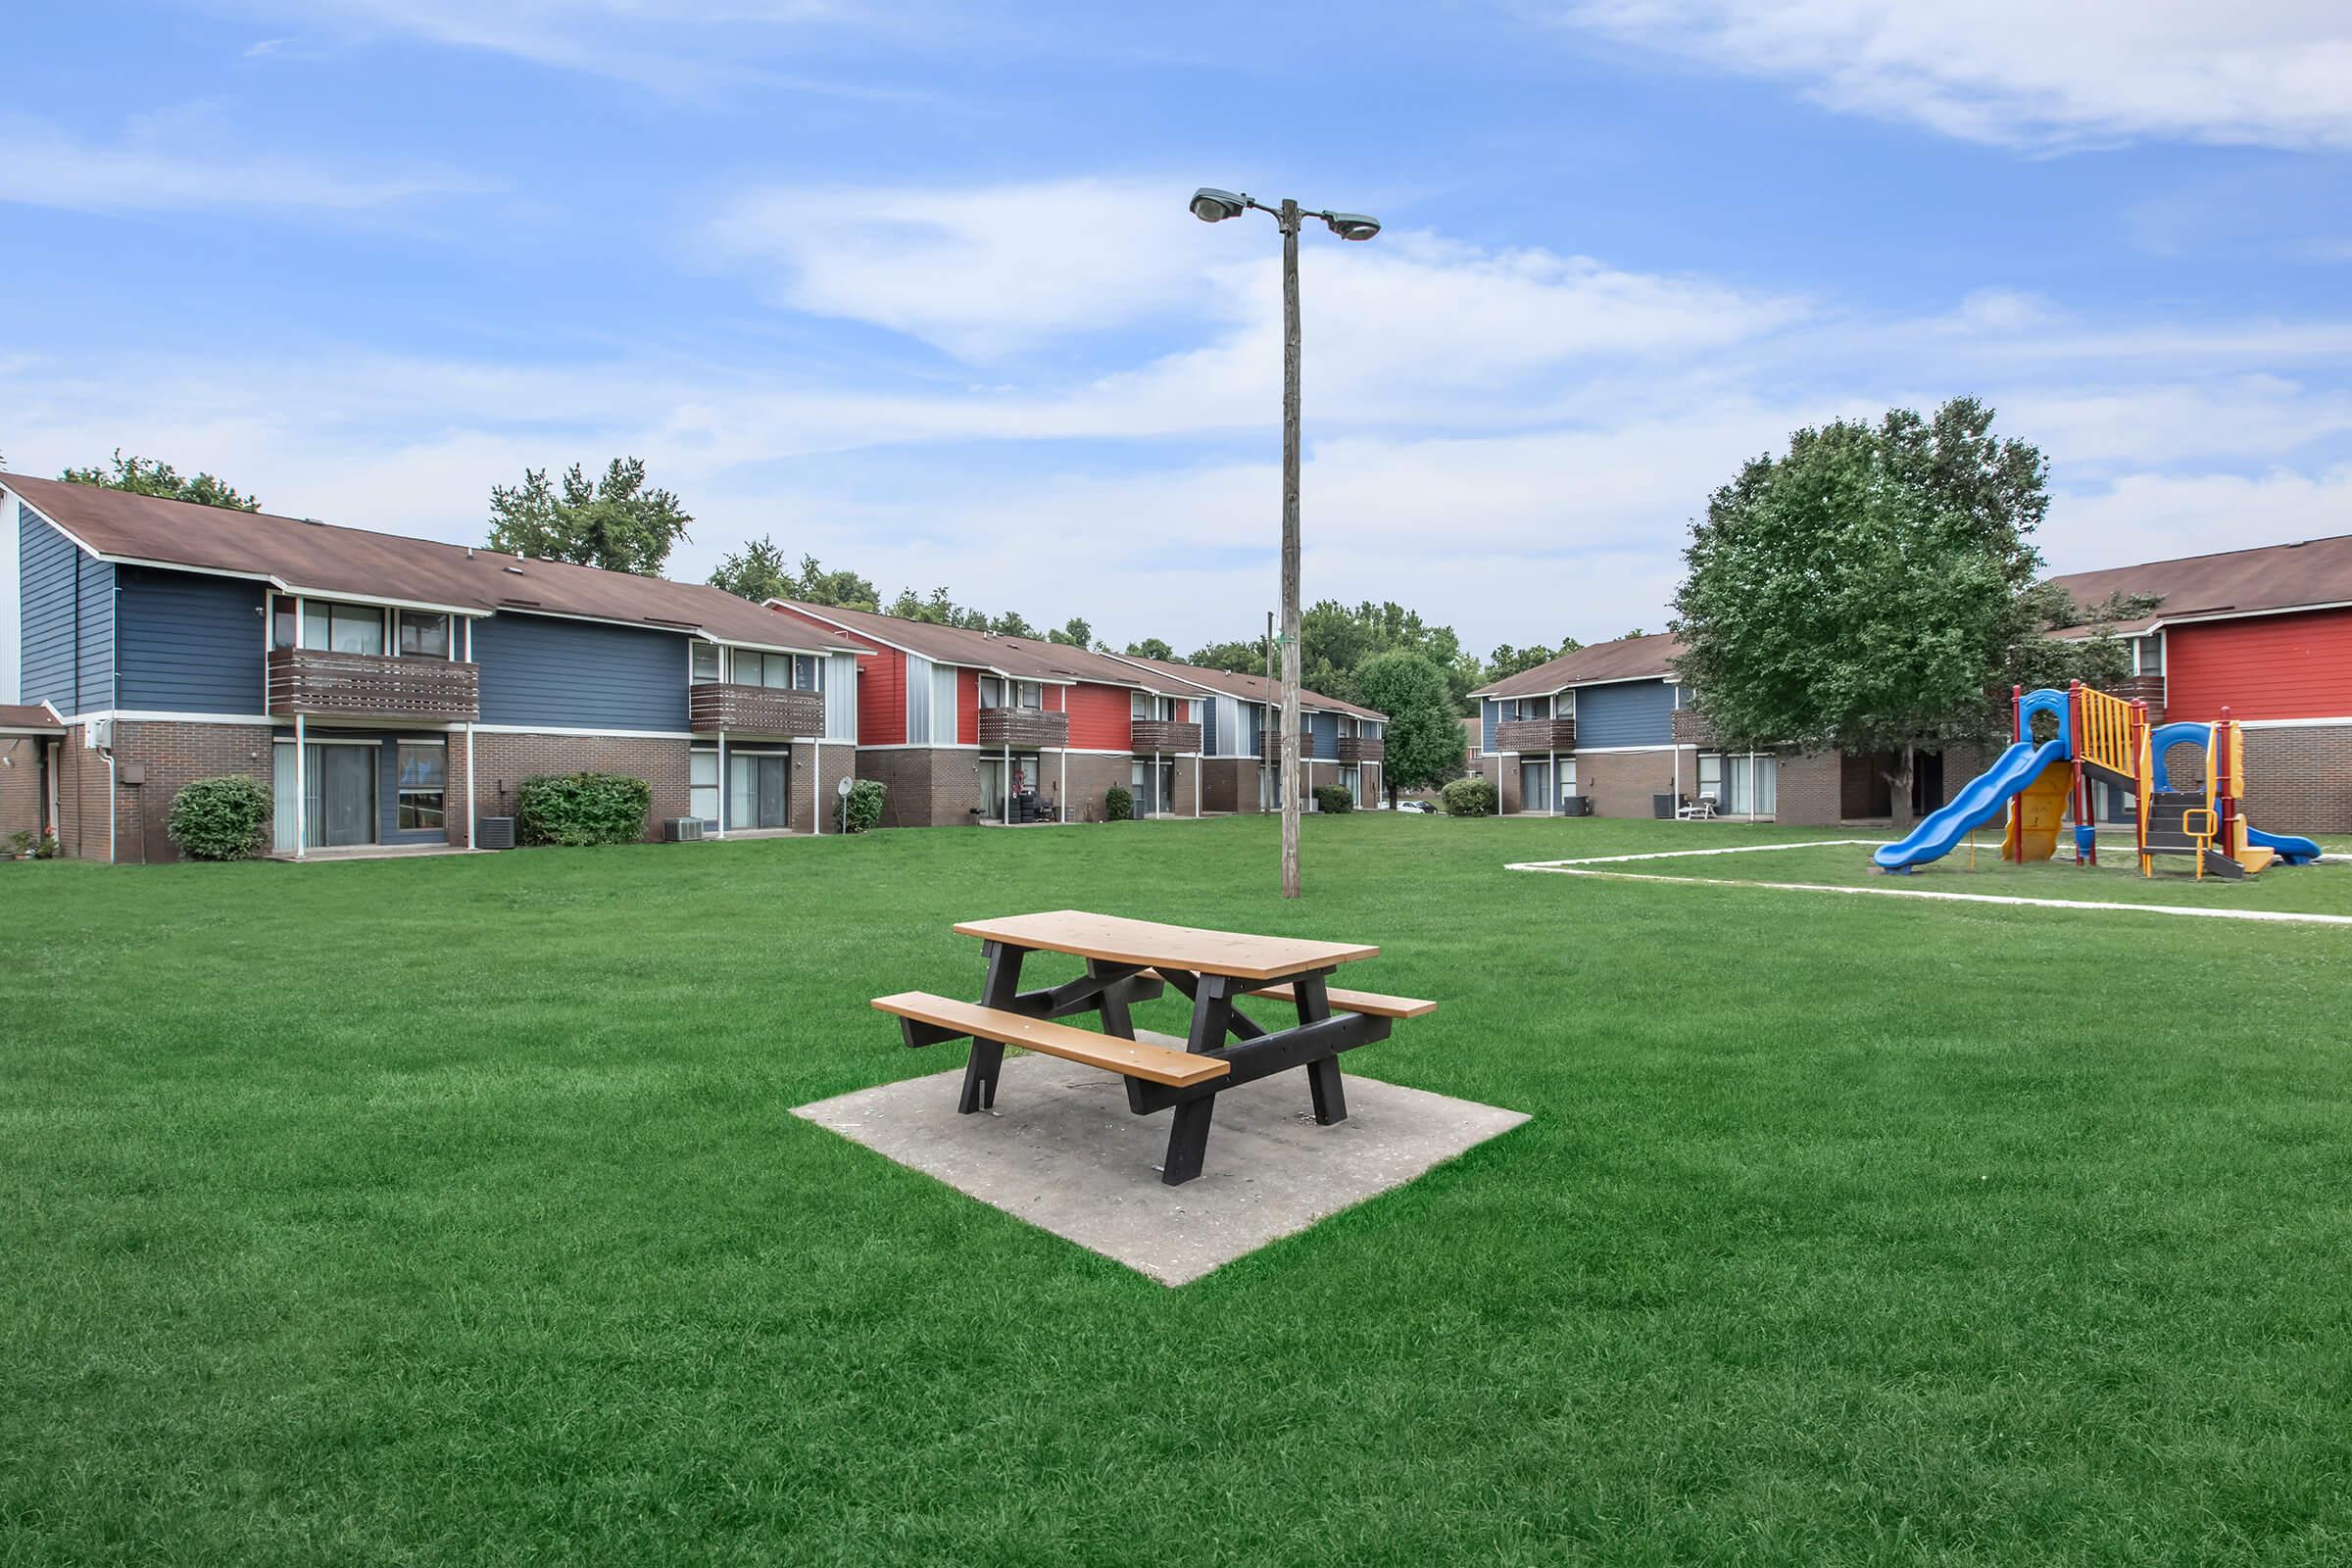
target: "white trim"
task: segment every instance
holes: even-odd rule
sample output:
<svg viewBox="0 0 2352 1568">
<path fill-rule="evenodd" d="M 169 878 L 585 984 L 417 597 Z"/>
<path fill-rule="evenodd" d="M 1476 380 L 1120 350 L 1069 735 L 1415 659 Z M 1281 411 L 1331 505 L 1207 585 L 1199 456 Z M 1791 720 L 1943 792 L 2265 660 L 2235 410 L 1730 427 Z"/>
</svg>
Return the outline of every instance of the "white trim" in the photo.
<svg viewBox="0 0 2352 1568">
<path fill-rule="evenodd" d="M 474 726 L 479 732 L 493 734 L 539 734 L 569 737 L 600 737 L 633 739 L 690 741 L 705 738 L 695 732 L 687 731 L 680 732 L 519 724 L 498 724 L 482 723 Z"/>
<path fill-rule="evenodd" d="M 412 610 L 434 613 L 445 613 L 463 617 L 478 617 L 491 612 L 478 607 L 468 608 L 439 603 L 390 598 L 360 591 L 287 585 L 272 575 L 267 579 L 274 585 L 278 594 L 368 605 L 381 609 Z M 186 570 L 194 569 L 162 564 L 165 569 Z"/>
<path fill-rule="evenodd" d="M 437 735 L 421 736 L 396 735 L 392 737 L 396 745 L 426 746 L 447 746 L 447 733 Z"/>
<path fill-rule="evenodd" d="M 863 652 L 870 656 L 871 650 L 859 651 L 837 647 L 819 648 L 815 647 L 755 643 L 718 636 L 704 629 L 696 629 L 687 633 L 701 640 L 716 644 L 726 649 L 741 649 L 760 653 L 822 657 L 837 653 Z"/>
<path fill-rule="evenodd" d="M 270 714 L 186 712 L 172 710 L 139 710 L 104 709 L 76 714 L 65 722 L 79 724 L 105 718 L 110 718 L 127 722 L 175 722 L 269 726 L 287 721 Z"/>
<path fill-rule="evenodd" d="M 976 752 L 982 749 L 975 743 L 865 743 L 859 742 L 857 749 L 862 751 L 943 750 L 948 751 Z"/>
<path fill-rule="evenodd" d="M 2244 610 L 2231 608 L 2204 612 L 2190 611 L 2172 615 L 2157 614 L 2144 625 L 2127 631 L 2113 624 L 2106 628 L 2110 634 L 2122 640 L 2160 632 L 2171 626 L 2225 620 L 2352 609 L 2352 601 L 2330 601 Z M 2095 634 L 2095 628 L 2070 629 L 2066 634 L 2050 633 L 2051 640 L 2071 642 L 2090 640 Z"/>
<path fill-rule="evenodd" d="M 340 738 L 322 738 L 308 736 L 299 741 L 291 734 L 272 737 L 272 745 L 341 746 L 381 749 L 384 737 L 374 736 L 364 739 Z M 401 744 L 425 744 L 417 741 L 408 741 Z"/>
<path fill-rule="evenodd" d="M 2242 729 L 2274 729 L 2316 728 L 2341 726 L 2352 727 L 2352 716 L 2278 719 L 2235 720 Z"/>
</svg>

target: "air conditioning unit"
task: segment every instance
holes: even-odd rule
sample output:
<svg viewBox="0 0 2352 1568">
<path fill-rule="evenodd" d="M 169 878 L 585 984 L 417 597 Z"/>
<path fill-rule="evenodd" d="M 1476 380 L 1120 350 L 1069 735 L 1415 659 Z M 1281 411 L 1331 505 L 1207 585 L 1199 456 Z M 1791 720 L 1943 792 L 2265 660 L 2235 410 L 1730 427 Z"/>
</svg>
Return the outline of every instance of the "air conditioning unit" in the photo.
<svg viewBox="0 0 2352 1568">
<path fill-rule="evenodd" d="M 477 819 L 475 826 L 475 848 L 488 851 L 512 850 L 515 843 L 515 825 L 513 816 L 482 816 Z"/>
<path fill-rule="evenodd" d="M 700 842 L 704 839 L 704 821 L 696 817 L 684 817 L 663 820 L 663 838 L 665 842 L 677 843 Z"/>
</svg>

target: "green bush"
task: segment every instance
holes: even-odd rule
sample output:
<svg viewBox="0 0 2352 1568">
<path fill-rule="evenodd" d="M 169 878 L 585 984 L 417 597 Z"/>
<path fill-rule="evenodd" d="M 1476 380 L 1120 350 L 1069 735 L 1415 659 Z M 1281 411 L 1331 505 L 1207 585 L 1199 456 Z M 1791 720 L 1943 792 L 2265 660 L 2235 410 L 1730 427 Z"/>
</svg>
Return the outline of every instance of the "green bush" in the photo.
<svg viewBox="0 0 2352 1568">
<path fill-rule="evenodd" d="M 1317 786 L 1311 792 L 1318 810 L 1326 814 L 1336 814 L 1349 812 L 1354 808 L 1352 797 L 1344 786 Z"/>
<path fill-rule="evenodd" d="M 880 781 L 859 778 L 854 782 L 847 800 L 844 824 L 845 832 L 853 834 L 866 832 L 879 824 L 886 796 L 886 787 Z"/>
<path fill-rule="evenodd" d="M 1495 786 L 1484 777 L 1473 776 L 1454 780 L 1444 786 L 1440 799 L 1445 812 L 1457 816 L 1481 816 L 1494 814 L 1497 806 Z"/>
<path fill-rule="evenodd" d="M 28 858 L 32 857 L 35 837 L 30 830 L 19 830 L 8 835 L 9 858 Z"/>
<path fill-rule="evenodd" d="M 525 845 L 588 846 L 638 842 L 644 838 L 651 806 L 650 784 L 631 775 L 584 772 L 562 775 L 544 775 L 523 779 L 515 790 L 517 841 Z"/>
<path fill-rule="evenodd" d="M 267 828 L 272 813 L 271 790 L 251 778 L 231 775 L 196 780 L 181 788 L 172 798 L 168 812 L 168 835 L 187 858 L 222 861 L 244 859 L 261 853 L 267 842 Z"/>
<path fill-rule="evenodd" d="M 1109 788 L 1106 794 L 1106 818 L 1113 821 L 1130 819 L 1134 816 L 1132 795 L 1126 787 L 1114 785 Z"/>
</svg>

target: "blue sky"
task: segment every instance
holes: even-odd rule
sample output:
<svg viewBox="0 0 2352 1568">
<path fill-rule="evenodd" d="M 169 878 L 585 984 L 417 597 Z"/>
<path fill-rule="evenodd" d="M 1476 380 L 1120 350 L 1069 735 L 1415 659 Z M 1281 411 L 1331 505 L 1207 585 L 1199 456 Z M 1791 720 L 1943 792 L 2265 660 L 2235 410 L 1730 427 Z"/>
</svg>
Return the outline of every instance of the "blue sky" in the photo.
<svg viewBox="0 0 2352 1568">
<path fill-rule="evenodd" d="M 1246 636 L 1274 600 L 1279 380 L 1275 233 L 1265 220 L 1202 226 L 1183 207 L 1197 183 L 1380 215 L 1378 241 L 1305 241 L 1307 596 L 1398 599 L 1486 647 L 1661 626 L 1684 530 L 1710 489 L 1796 425 L 1974 392 L 2051 455 L 2057 500 L 2041 545 L 2060 569 L 2347 531 L 2352 514 L 2352 18 L 2340 5 L 1988 0 L 1965 9 L 1877 0 L 1558 0 L 1558 4 L 1134 7 L 793 4 L 763 0 L 226 1 L 146 6 L 92 2 L 16 17 L 0 126 L 0 455 L 31 474 L 127 450 L 223 473 L 277 511 L 461 541 L 481 537 L 488 487 L 532 467 L 640 454 L 699 519 L 670 569 L 695 577 L 748 536 L 1051 624 L 1080 613 L 1111 639 Z"/>
</svg>

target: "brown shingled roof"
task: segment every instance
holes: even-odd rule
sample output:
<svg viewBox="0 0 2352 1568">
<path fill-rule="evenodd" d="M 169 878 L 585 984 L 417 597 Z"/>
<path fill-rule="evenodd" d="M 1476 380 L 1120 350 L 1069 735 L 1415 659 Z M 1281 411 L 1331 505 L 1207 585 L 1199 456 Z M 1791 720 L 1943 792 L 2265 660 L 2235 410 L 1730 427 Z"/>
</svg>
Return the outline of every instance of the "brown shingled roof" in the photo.
<svg viewBox="0 0 2352 1568">
<path fill-rule="evenodd" d="M 0 704 L 0 733 L 30 731 L 63 735 L 64 725 L 46 708 L 38 705 L 18 705 Z"/>
<path fill-rule="evenodd" d="M 1572 686 L 1611 681 L 1672 676 L 1674 662 L 1685 651 L 1678 637 L 1666 632 L 1591 645 L 1480 689 L 1471 696 L 1504 698 L 1547 695 Z"/>
<path fill-rule="evenodd" d="M 211 507 L 91 486 L 0 473 L 0 483 L 101 558 L 258 578 L 291 591 L 411 603 L 478 613 L 505 609 L 601 619 L 709 635 L 721 641 L 803 651 L 858 651 L 844 639 L 804 627 L 780 636 L 789 623 L 761 607 L 716 588 L 557 562 L 532 560 L 444 543 L 257 513 Z"/>
<path fill-rule="evenodd" d="M 1031 639 L 1021 639 L 875 612 L 784 600 L 772 600 L 768 603 L 795 610 L 935 662 L 993 670 L 1014 678 L 1061 683 L 1084 679 L 1135 686 L 1134 672 L 1101 670 L 1099 657 L 1083 651 Z"/>
<path fill-rule="evenodd" d="M 2117 632 L 2135 633 L 2160 623 L 2204 615 L 2286 611 L 2317 606 L 2352 603 L 2352 533 L 2290 544 L 2253 548 L 2063 575 L 2050 579 L 2087 609 L 2116 595 L 2162 594 L 2164 603 L 2150 613 L 2113 626 Z M 2077 626 L 2058 635 L 2087 630 Z"/>
<path fill-rule="evenodd" d="M 1200 689 L 1278 707 L 1281 700 L 1279 683 L 1262 676 L 1193 665 L 1179 662 L 1154 660 L 1119 654 L 1117 660 L 1183 680 Z M 1302 688 L 1300 692 L 1301 705 L 1308 709 L 1334 711 L 1385 722 L 1387 715 L 1373 710 Z"/>
</svg>

